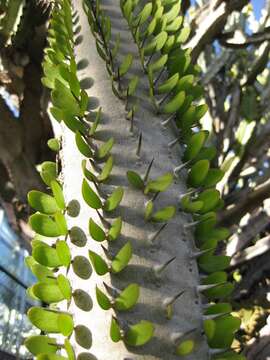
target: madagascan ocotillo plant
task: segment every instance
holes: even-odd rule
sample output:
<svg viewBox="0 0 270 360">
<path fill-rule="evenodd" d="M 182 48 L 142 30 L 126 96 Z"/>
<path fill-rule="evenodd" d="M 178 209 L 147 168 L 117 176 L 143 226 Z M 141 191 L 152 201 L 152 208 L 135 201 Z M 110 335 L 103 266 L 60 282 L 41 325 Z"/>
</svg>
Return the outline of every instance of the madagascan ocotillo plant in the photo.
<svg viewBox="0 0 270 360">
<path fill-rule="evenodd" d="M 56 162 L 44 161 L 39 174 L 49 190 L 45 193 L 34 189 L 28 193 L 28 202 L 35 212 L 28 219 L 35 235 L 32 241 L 32 255 L 25 261 L 37 278 L 37 282 L 28 289 L 28 295 L 46 305 L 33 307 L 27 312 L 30 320 L 41 332 L 25 340 L 26 348 L 39 360 L 61 360 L 180 359 L 245 359 L 232 348 L 235 332 L 240 328 L 240 320 L 233 315 L 229 297 L 234 285 L 227 280 L 226 269 L 230 262 L 230 257 L 216 254 L 217 243 L 230 235 L 228 230 L 217 225 L 217 212 L 224 204 L 215 185 L 223 178 L 224 172 L 213 165 L 216 153 L 208 132 L 202 128 L 200 121 L 208 109 L 202 101 L 203 90 L 198 81 L 199 67 L 191 62 L 190 50 L 183 47 L 190 33 L 181 14 L 181 2 L 173 0 L 142 1 L 134 0 L 75 1 L 59 0 L 54 3 L 51 12 L 43 64 L 43 84 L 50 92 L 49 112 L 53 120 L 56 136 L 48 141 L 48 146 L 56 152 Z"/>
</svg>

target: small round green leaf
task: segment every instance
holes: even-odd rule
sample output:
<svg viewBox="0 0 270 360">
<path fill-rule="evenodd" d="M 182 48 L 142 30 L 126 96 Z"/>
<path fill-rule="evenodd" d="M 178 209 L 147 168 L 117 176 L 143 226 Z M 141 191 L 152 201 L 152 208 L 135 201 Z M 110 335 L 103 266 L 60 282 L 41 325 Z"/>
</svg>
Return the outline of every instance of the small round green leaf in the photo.
<svg viewBox="0 0 270 360">
<path fill-rule="evenodd" d="M 92 269 L 91 265 L 89 261 L 86 257 L 77 255 L 79 256 L 74 257 L 73 261 L 72 262 L 72 267 L 75 274 L 81 278 L 85 280 L 89 279 L 92 273 Z"/>
<path fill-rule="evenodd" d="M 186 356 L 190 354 L 194 351 L 195 344 L 193 340 L 185 340 L 178 345 L 176 350 L 176 354 L 182 356 Z"/>
<path fill-rule="evenodd" d="M 88 293 L 83 290 L 79 289 L 76 289 L 72 294 L 72 296 L 77 307 L 82 310 L 87 312 L 91 310 L 93 306 L 93 303 L 91 298 L 88 294 Z"/>
<path fill-rule="evenodd" d="M 80 211 L 80 203 L 75 199 L 74 199 L 70 201 L 67 206 L 67 212 L 68 216 L 73 217 L 77 217 L 79 215 Z"/>
<path fill-rule="evenodd" d="M 58 152 L 60 149 L 60 144 L 59 140 L 55 138 L 52 138 L 48 140 L 47 143 L 48 147 L 53 151 Z"/>
<path fill-rule="evenodd" d="M 87 242 L 87 238 L 83 230 L 80 228 L 76 226 L 73 226 L 69 231 L 69 235 L 71 243 L 79 247 L 83 247 L 85 246 Z"/>
<path fill-rule="evenodd" d="M 75 335 L 75 339 L 78 344 L 82 347 L 86 349 L 90 349 L 92 345 L 92 336 L 91 332 L 86 326 L 82 325 L 77 325 L 74 329 Z"/>
</svg>

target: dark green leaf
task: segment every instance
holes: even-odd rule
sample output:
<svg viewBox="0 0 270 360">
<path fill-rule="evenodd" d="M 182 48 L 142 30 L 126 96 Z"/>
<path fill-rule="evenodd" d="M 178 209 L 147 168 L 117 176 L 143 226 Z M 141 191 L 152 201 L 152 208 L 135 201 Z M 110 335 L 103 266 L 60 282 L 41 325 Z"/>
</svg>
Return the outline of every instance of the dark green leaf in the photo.
<svg viewBox="0 0 270 360">
<path fill-rule="evenodd" d="M 105 261 L 101 258 L 101 256 L 92 251 L 89 250 L 89 256 L 92 264 L 95 270 L 98 275 L 103 275 L 107 273 L 109 271 L 108 266 Z"/>
<path fill-rule="evenodd" d="M 77 325 L 74 329 L 75 335 L 75 339 L 77 343 L 78 344 L 82 347 L 86 349 L 90 349 L 92 345 L 92 336 L 91 332 L 86 326 L 82 325 Z"/>
<path fill-rule="evenodd" d="M 97 224 L 96 224 L 92 218 L 90 218 L 89 223 L 89 232 L 92 238 L 97 241 L 100 242 L 104 241 L 106 239 L 106 235 L 102 228 Z"/>
<path fill-rule="evenodd" d="M 110 300 L 107 296 L 108 295 L 104 294 L 96 285 L 96 295 L 97 301 L 100 307 L 104 310 L 109 310 L 111 307 L 112 306 Z"/>
<path fill-rule="evenodd" d="M 121 335 L 120 328 L 115 318 L 113 317 L 112 317 L 110 329 L 110 336 L 112 341 L 114 342 L 118 342 L 120 341 L 122 337 Z"/>
<path fill-rule="evenodd" d="M 85 179 L 84 178 L 82 185 L 82 194 L 85 201 L 90 207 L 95 209 L 99 209 L 103 206 L 102 205 L 101 201 L 97 194 L 93 191 Z"/>
<path fill-rule="evenodd" d="M 79 131 L 76 131 L 75 139 L 78 150 L 82 153 L 81 154 L 88 158 L 92 157 L 92 151 L 89 145 L 82 136 Z"/>
<path fill-rule="evenodd" d="M 72 267 L 75 274 L 81 278 L 85 280 L 89 279 L 92 273 L 92 270 L 91 265 L 89 261 L 86 257 L 82 256 L 75 256 L 72 262 Z"/>
<path fill-rule="evenodd" d="M 205 179 L 207 175 L 209 168 L 210 165 L 208 160 L 201 160 L 197 162 L 192 166 L 188 176 L 188 182 L 191 186 L 196 187 L 200 186 Z"/>
<path fill-rule="evenodd" d="M 134 187 L 138 189 L 143 189 L 144 187 L 144 183 L 142 179 L 139 174 L 134 171 L 129 170 L 128 172 L 127 170 L 127 178 L 130 184 Z"/>
</svg>

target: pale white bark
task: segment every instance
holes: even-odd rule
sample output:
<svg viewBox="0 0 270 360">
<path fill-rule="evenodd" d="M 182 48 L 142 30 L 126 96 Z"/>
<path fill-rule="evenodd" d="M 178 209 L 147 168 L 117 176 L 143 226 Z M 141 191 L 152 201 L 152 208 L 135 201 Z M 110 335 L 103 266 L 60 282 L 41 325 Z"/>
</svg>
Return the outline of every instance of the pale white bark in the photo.
<svg viewBox="0 0 270 360">
<path fill-rule="evenodd" d="M 126 170 L 135 170 L 143 175 L 153 156 L 155 160 L 150 176 L 154 178 L 170 171 L 181 162 L 180 149 L 169 150 L 167 145 L 173 138 L 173 130 L 161 128 L 160 118 L 156 117 L 149 102 L 147 90 L 147 80 L 141 70 L 136 48 L 125 22 L 122 18 L 118 1 L 106 0 L 106 8 L 112 15 L 113 35 L 117 30 L 121 32 L 122 53 L 130 52 L 136 56 L 132 72 L 139 75 L 141 82 L 138 93 L 139 100 L 139 110 L 136 116 L 134 134 L 129 133 L 129 123 L 125 118 L 124 104 L 114 96 L 111 90 L 111 82 L 105 69 L 105 65 L 96 52 L 95 43 L 80 1 L 74 1 L 75 9 L 79 13 L 82 41 L 76 48 L 77 62 L 85 58 L 88 62 L 88 66 L 79 72 L 80 79 L 93 78 L 93 85 L 89 90 L 90 104 L 94 104 L 97 99 L 104 113 L 98 134 L 102 142 L 112 136 L 116 139 L 112 152 L 115 163 L 110 181 L 101 188 L 108 194 L 117 186 L 124 186 L 125 194 L 119 210 L 115 211 L 110 217 L 122 216 L 124 223 L 121 237 L 113 245 L 109 244 L 110 250 L 117 251 L 127 240 L 131 241 L 134 254 L 128 267 L 119 275 L 97 276 L 93 270 L 90 280 L 79 279 L 70 268 L 68 275 L 74 289 L 83 289 L 89 293 L 94 303 L 92 310 L 87 313 L 78 309 L 72 300 L 69 310 L 74 314 L 75 324 L 84 324 L 91 330 L 93 339 L 92 347 L 89 351 L 99 360 L 143 359 L 147 360 L 162 359 L 174 360 L 178 358 L 175 354 L 175 346 L 172 341 L 172 336 L 176 333 L 184 333 L 194 328 L 198 330 L 190 336 L 196 341 L 197 346 L 195 352 L 186 358 L 190 360 L 204 360 L 208 358 L 205 338 L 201 335 L 202 323 L 201 301 L 196 290 L 199 280 L 196 260 L 191 259 L 190 253 L 195 250 L 192 234 L 184 231 L 184 224 L 191 220 L 179 211 L 157 239 L 152 247 L 146 245 L 149 238 L 161 225 L 146 223 L 144 219 L 144 207 L 147 199 L 141 192 L 131 189 L 126 178 Z M 146 345 L 140 348 L 126 348 L 123 342 L 113 343 L 110 338 L 109 331 L 112 312 L 101 310 L 96 301 L 95 292 L 96 284 L 104 291 L 103 281 L 121 290 L 132 282 L 137 282 L 141 288 L 139 303 L 130 311 L 116 315 L 122 323 L 132 324 L 144 320 L 152 321 L 155 326 L 155 337 Z M 62 173 L 66 200 L 77 199 L 81 205 L 81 212 L 78 218 L 69 218 L 69 228 L 73 225 L 80 226 L 88 235 L 88 222 L 90 216 L 100 224 L 95 212 L 84 203 L 81 194 L 82 175 L 81 164 L 82 159 L 75 145 L 74 133 L 63 127 Z M 179 195 L 186 191 L 182 176 L 164 193 L 159 195 L 155 203 L 156 209 L 169 205 L 179 206 Z M 80 248 L 70 244 L 72 256 L 81 255 L 88 257 L 88 248 L 104 256 L 101 246 L 89 237 L 87 246 Z M 178 299 L 174 306 L 173 318 L 168 321 L 163 306 L 164 299 L 176 295 L 180 290 L 185 290 L 184 295 Z M 157 279 L 152 271 L 154 266 L 165 262 L 173 257 L 177 257 Z M 135 155 L 139 132 L 143 135 L 141 158 Z M 72 339 L 77 354 L 85 351 Z"/>
</svg>

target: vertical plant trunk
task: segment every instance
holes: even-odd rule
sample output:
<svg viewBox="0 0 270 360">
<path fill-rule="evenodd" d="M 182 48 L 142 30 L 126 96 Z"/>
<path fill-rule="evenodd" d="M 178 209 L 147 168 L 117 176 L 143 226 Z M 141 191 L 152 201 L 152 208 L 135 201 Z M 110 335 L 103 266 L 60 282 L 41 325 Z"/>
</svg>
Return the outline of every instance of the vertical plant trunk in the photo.
<svg viewBox="0 0 270 360">
<path fill-rule="evenodd" d="M 186 192 L 184 175 L 180 175 L 166 192 L 160 193 L 153 203 L 156 210 L 173 204 L 177 210 L 176 215 L 159 234 L 151 245 L 151 237 L 160 229 L 161 225 L 145 221 L 144 216 L 145 205 L 149 198 L 140 191 L 130 187 L 126 175 L 129 169 L 144 175 L 151 159 L 155 159 L 149 177 L 154 179 L 167 172 L 172 172 L 181 162 L 181 150 L 177 145 L 171 151 L 167 144 L 174 139 L 172 126 L 165 128 L 161 126 L 161 118 L 156 116 L 148 95 L 148 80 L 142 70 L 136 46 L 122 16 L 119 3 L 112 0 L 106 0 L 104 9 L 111 15 L 113 37 L 120 31 L 121 37 L 121 48 L 122 56 L 130 52 L 134 57 L 133 65 L 129 76 L 135 74 L 139 76 L 140 82 L 138 92 L 138 110 L 135 117 L 133 132 L 130 131 L 130 121 L 126 120 L 125 104 L 115 97 L 111 89 L 111 81 L 105 69 L 105 65 L 97 53 L 94 39 L 80 1 L 73 2 L 79 18 L 80 31 L 77 35 L 81 42 L 75 48 L 77 63 L 88 64 L 77 73 L 84 84 L 87 78 L 93 84 L 88 91 L 91 109 L 102 106 L 102 120 L 97 133 L 98 145 L 114 136 L 115 143 L 111 152 L 114 159 L 114 167 L 109 181 L 101 187 L 104 194 L 108 195 L 118 186 L 124 187 L 124 197 L 119 208 L 111 214 L 104 213 L 105 218 L 110 221 L 120 215 L 124 221 L 120 238 L 115 242 L 109 242 L 108 251 L 114 254 L 128 241 L 132 242 L 133 256 L 127 267 L 119 274 L 99 276 L 93 271 L 89 280 L 82 280 L 70 269 L 67 276 L 71 282 L 73 290 L 82 289 L 88 292 L 93 302 L 93 308 L 89 313 L 79 310 L 72 300 L 69 311 L 73 314 L 75 325 L 84 325 L 89 328 L 92 334 L 92 346 L 89 352 L 98 360 L 142 359 L 147 360 L 180 358 L 176 354 L 176 339 L 193 329 L 192 336 L 196 344 L 196 350 L 187 359 L 204 360 L 208 358 L 208 349 L 202 330 L 202 304 L 197 288 L 199 284 L 199 276 L 196 261 L 190 255 L 196 251 L 191 230 L 183 228 L 192 219 L 179 210 L 179 196 Z M 104 282 L 115 289 L 122 290 L 131 283 L 138 283 L 140 287 L 140 297 L 135 307 L 130 311 L 118 313 L 117 318 L 122 328 L 137 323 L 142 320 L 149 320 L 154 324 L 155 333 L 150 342 L 141 347 L 129 347 L 122 342 L 114 343 L 110 338 L 110 327 L 111 319 L 114 314 L 113 310 L 103 311 L 96 302 L 95 285 L 105 292 Z M 90 216 L 100 225 L 100 220 L 95 211 L 87 206 L 81 196 L 81 189 L 83 177 L 81 165 L 82 158 L 76 146 L 73 133 L 63 125 L 62 130 L 62 149 L 61 156 L 64 191 L 67 202 L 73 199 L 79 200 L 81 207 L 80 217 L 69 219 L 68 227 L 79 226 L 89 235 L 88 222 Z M 72 258 L 79 255 L 88 257 L 87 248 L 105 257 L 100 244 L 88 237 L 87 247 L 80 248 L 70 243 Z M 172 304 L 173 312 L 170 320 L 167 316 L 165 303 L 181 292 L 184 293 Z M 77 354 L 86 351 L 73 339 L 72 343 Z M 136 153 L 140 134 L 142 134 L 142 143 L 139 157 Z M 157 267 L 164 264 L 172 260 L 160 274 L 156 272 Z"/>
<path fill-rule="evenodd" d="M 227 303 L 212 303 L 217 300 L 226 300 L 233 289 L 224 270 L 229 264 L 229 257 L 214 254 L 218 242 L 229 236 L 228 229 L 216 227 L 216 212 L 223 204 L 215 186 L 225 174 L 219 169 L 209 167 L 216 150 L 204 145 L 209 133 L 201 129 L 199 121 L 207 110 L 206 104 L 198 105 L 202 89 L 193 81 L 199 70 L 190 63 L 189 51 L 181 50 L 181 44 L 188 38 L 189 29 L 182 27 L 182 17 L 178 15 L 181 5 L 175 0 L 154 3 L 138 4 L 137 0 L 123 0 L 115 4 L 113 0 L 93 1 L 76 2 L 72 13 L 71 0 L 60 0 L 53 9 L 44 64 L 44 85 L 51 89 L 52 108 L 51 113 L 61 124 L 61 176 L 55 163 L 45 161 L 41 166 L 41 178 L 49 186 L 51 195 L 32 190 L 28 196 L 29 203 L 37 212 L 30 217 L 30 223 L 36 235 L 32 243 L 33 253 L 26 261 L 39 281 L 28 290 L 30 296 L 47 304 L 49 308 L 32 307 L 28 313 L 31 322 L 46 334 L 61 334 L 65 337 L 60 345 L 58 339 L 45 335 L 27 338 L 26 347 L 40 360 L 76 360 L 85 360 L 176 359 L 187 355 L 190 360 L 222 359 L 243 360 L 243 356 L 229 350 L 235 333 L 240 326 L 240 320 L 230 315 L 231 305 Z M 54 151 L 60 151 L 59 139 L 51 139 L 48 144 Z M 201 304 L 200 292 L 204 294 L 209 303 Z M 205 275 L 204 279 L 199 275 L 196 259 Z M 146 31 L 140 25 L 151 18 Z M 67 358 L 59 355 L 59 350 L 64 347 Z M 194 220 L 184 215 L 184 211 L 194 214 Z M 91 84 L 87 94 L 81 87 Z M 192 233 L 195 226 L 196 240 L 197 250 Z M 99 56 L 105 61 L 109 77 Z M 181 148 L 177 145 L 181 139 L 185 145 Z M 185 187 L 186 182 L 192 187 L 188 191 Z M 156 94 L 164 95 L 159 101 Z M 178 35 L 167 35 L 176 31 Z M 165 23 L 166 31 L 161 30 Z"/>
</svg>

